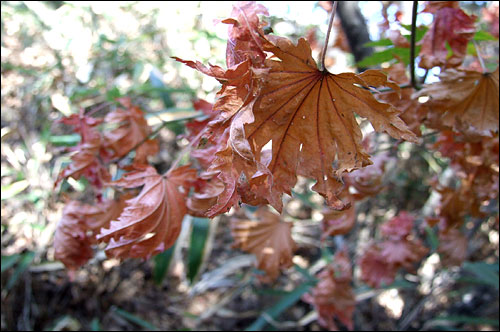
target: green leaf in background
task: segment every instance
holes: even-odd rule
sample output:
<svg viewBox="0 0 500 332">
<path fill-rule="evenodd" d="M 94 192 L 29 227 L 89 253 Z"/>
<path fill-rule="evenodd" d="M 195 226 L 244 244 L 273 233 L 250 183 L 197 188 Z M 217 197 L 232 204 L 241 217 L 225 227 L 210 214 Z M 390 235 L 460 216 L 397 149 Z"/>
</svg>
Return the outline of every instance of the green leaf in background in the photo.
<svg viewBox="0 0 500 332">
<path fill-rule="evenodd" d="M 99 319 L 94 317 L 90 323 L 90 330 L 93 331 L 102 331 L 101 327 L 100 326 Z"/>
<path fill-rule="evenodd" d="M 8 292 L 16 283 L 20 277 L 28 267 L 29 267 L 35 256 L 34 252 L 29 251 L 25 253 L 24 253 L 19 261 L 19 263 L 8 281 L 5 287 L 5 288 Z"/>
<path fill-rule="evenodd" d="M 112 305 L 111 309 L 113 312 L 133 323 L 147 330 L 156 331 L 160 330 L 157 327 L 150 323 L 142 319 L 137 316 L 132 314 L 127 311 Z"/>
<path fill-rule="evenodd" d="M 156 285 L 161 285 L 165 277 L 173 255 L 175 249 L 176 243 L 170 248 L 159 254 L 154 257 L 153 278 Z"/>
<path fill-rule="evenodd" d="M 27 180 L 22 180 L 3 186 L 1 186 L 1 200 L 6 200 L 11 198 L 15 196 L 23 191 L 27 188 L 29 187 L 29 181 Z"/>
<path fill-rule="evenodd" d="M 187 276 L 191 284 L 197 275 L 202 264 L 207 240 L 209 235 L 210 225 L 210 219 L 206 218 L 202 218 L 192 217 L 192 227 L 190 244 L 189 248 L 188 257 Z"/>
<path fill-rule="evenodd" d="M 467 271 L 475 275 L 476 278 L 498 290 L 499 288 L 499 263 L 494 264 L 490 264 L 483 262 L 465 262 L 462 267 Z"/>
<path fill-rule="evenodd" d="M 440 322 L 452 323 L 459 324 L 463 324 L 484 325 L 488 325 L 499 326 L 499 322 L 497 319 L 493 319 L 480 317 L 475 317 L 460 315 L 455 316 L 444 316 L 436 318 L 431 320 L 431 325 L 436 325 Z"/>
<path fill-rule="evenodd" d="M 282 297 L 279 301 L 270 308 L 264 311 L 258 318 L 255 322 L 245 329 L 245 331 L 259 331 L 264 329 L 268 323 L 265 317 L 267 316 L 273 319 L 278 320 L 279 315 L 299 301 L 303 294 L 309 291 L 316 283 L 310 282 L 305 282 L 286 295 Z"/>
<path fill-rule="evenodd" d="M 420 27 L 416 27 L 416 39 L 415 37 L 416 42 L 419 42 L 423 37 L 428 30 L 428 27 L 424 26 L 418 26 Z M 405 24 L 400 25 L 409 32 L 411 33 L 411 25 L 409 24 L 407 25 Z M 411 34 L 409 35 L 403 35 L 404 37 L 408 39 L 408 41 L 411 41 Z"/>
<path fill-rule="evenodd" d="M 480 30 L 482 31 L 477 31 L 473 37 L 473 40 L 478 41 L 497 41 L 498 39 L 494 36 L 489 33 L 489 32 L 484 31 Z"/>
<path fill-rule="evenodd" d="M 4 256 L 2 254 L 1 259 L 1 272 L 3 272 L 11 267 L 17 263 L 21 257 L 21 255 L 19 254 L 12 254 L 14 255 Z"/>
<path fill-rule="evenodd" d="M 57 146 L 73 146 L 77 145 L 80 141 L 82 137 L 78 134 L 72 134 L 70 135 L 62 135 L 50 136 L 49 138 L 49 142 Z"/>
<path fill-rule="evenodd" d="M 430 244 L 431 251 L 434 252 L 436 251 L 439 245 L 439 241 L 436 233 L 432 227 L 426 226 L 425 229 L 427 236 L 428 243 Z"/>
<path fill-rule="evenodd" d="M 392 61 L 393 59 L 400 58 L 406 66 L 408 65 L 410 60 L 410 48 L 391 47 L 387 49 L 379 52 L 374 53 L 370 56 L 366 57 L 356 64 L 360 67 L 371 67 L 376 66 L 382 63 Z M 416 46 L 416 54 L 418 54 L 420 50 L 420 46 Z"/>
<path fill-rule="evenodd" d="M 386 46 L 392 46 L 393 44 L 391 40 L 389 39 L 381 39 L 377 41 L 372 41 L 364 44 L 363 46 L 365 47 L 369 47 Z"/>
</svg>

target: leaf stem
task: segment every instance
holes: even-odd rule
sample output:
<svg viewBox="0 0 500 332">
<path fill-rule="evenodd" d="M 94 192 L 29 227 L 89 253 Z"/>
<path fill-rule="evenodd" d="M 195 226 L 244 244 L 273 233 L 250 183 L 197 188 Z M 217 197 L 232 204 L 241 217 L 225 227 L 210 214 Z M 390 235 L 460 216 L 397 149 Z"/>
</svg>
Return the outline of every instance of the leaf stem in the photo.
<svg viewBox="0 0 500 332">
<path fill-rule="evenodd" d="M 477 57 L 478 58 L 482 69 L 484 74 L 485 73 L 488 72 L 487 67 L 485 65 L 482 55 L 481 55 L 479 47 L 476 41 L 474 40 L 472 40 L 475 48 L 476 49 Z"/>
<path fill-rule="evenodd" d="M 327 50 L 330 33 L 333 25 L 333 22 L 337 7 L 338 1 L 333 1 L 333 5 L 332 10 L 329 21 L 327 32 L 320 59 L 320 71 L 324 71 L 326 70 L 325 66 L 325 62 L 326 50 Z"/>
<path fill-rule="evenodd" d="M 414 89 L 419 90 L 419 88 L 417 85 L 415 73 L 415 51 L 416 45 L 415 47 L 416 41 L 416 19 L 417 15 L 418 1 L 413 1 L 412 15 L 411 32 L 410 58 L 410 66 L 411 84 Z"/>
</svg>

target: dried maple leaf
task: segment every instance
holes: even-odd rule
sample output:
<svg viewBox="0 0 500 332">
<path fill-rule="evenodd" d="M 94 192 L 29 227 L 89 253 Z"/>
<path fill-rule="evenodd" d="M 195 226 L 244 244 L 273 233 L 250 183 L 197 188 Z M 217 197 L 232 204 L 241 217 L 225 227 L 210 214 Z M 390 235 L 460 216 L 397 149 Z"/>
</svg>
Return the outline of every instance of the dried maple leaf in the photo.
<svg viewBox="0 0 500 332">
<path fill-rule="evenodd" d="M 255 62 L 263 62 L 266 56 L 262 48 L 259 36 L 259 32 L 263 34 L 262 29 L 264 25 L 259 19 L 257 15 L 262 14 L 268 16 L 269 14 L 267 10 L 263 5 L 257 4 L 253 1 L 242 1 L 233 6 L 231 17 L 224 20 L 221 22 L 231 25 L 228 32 L 228 39 L 226 51 L 226 64 L 229 67 L 244 61 L 248 58 Z"/>
<path fill-rule="evenodd" d="M 499 111 L 499 70 L 498 67 L 494 73 L 482 73 L 471 71 L 449 69 L 440 74 L 440 82 L 427 85 L 415 96 L 429 96 L 430 100 L 428 102 L 433 111 L 442 114 L 441 118 L 443 123 L 448 126 L 453 127 L 458 131 L 460 122 L 472 127 L 474 131 L 485 136 L 491 136 L 491 131 L 498 131 Z"/>
<path fill-rule="evenodd" d="M 94 127 L 102 122 L 101 120 L 89 117 L 83 114 L 83 108 L 78 115 L 74 114 L 61 120 L 62 123 L 73 126 L 76 132 L 81 135 L 81 139 L 80 143 L 70 150 L 77 152 L 71 157 L 72 162 L 64 169 L 60 173 L 54 185 L 55 188 L 63 178 L 72 177 L 78 180 L 82 175 L 86 177 L 88 181 L 97 188 L 101 188 L 103 183 L 107 181 L 110 177 L 108 172 L 104 166 L 98 158 L 102 151 L 102 142 L 100 133 Z"/>
<path fill-rule="evenodd" d="M 110 221 L 118 217 L 123 209 L 125 200 L 128 197 L 124 195 L 117 200 L 107 200 L 94 205 L 85 204 L 77 201 L 71 201 L 65 205 L 62 217 L 56 228 L 54 242 L 55 258 L 61 261 L 65 265 L 68 270 L 73 271 L 86 263 L 93 255 L 91 246 L 95 241 L 96 232 L 102 227 L 106 227 Z"/>
<path fill-rule="evenodd" d="M 399 268 L 404 268 L 412 272 L 414 271 L 414 266 L 424 258 L 428 251 L 421 241 L 411 236 L 411 231 L 414 221 L 414 217 L 403 211 L 396 216 L 392 218 L 382 226 L 381 233 L 385 239 L 377 243 L 370 244 L 364 252 L 360 259 L 361 275 L 361 279 L 369 285 L 373 287 L 379 287 L 383 284 L 387 285 L 392 283 Z"/>
<path fill-rule="evenodd" d="M 347 184 L 357 191 L 351 195 L 355 200 L 360 200 L 368 196 L 374 196 L 380 192 L 384 187 L 383 180 L 385 172 L 385 165 L 391 158 L 386 154 L 379 154 L 372 158 L 373 164 L 347 174 L 344 178 Z"/>
<path fill-rule="evenodd" d="M 118 108 L 116 111 L 108 113 L 104 121 L 108 124 L 119 125 L 116 129 L 104 134 L 105 143 L 106 147 L 110 149 L 114 152 L 114 156 L 119 158 L 126 155 L 136 147 L 136 154 L 134 161 L 141 164 L 147 163 L 147 155 L 155 155 L 158 151 L 158 140 L 150 140 L 144 141 L 152 131 L 144 117 L 143 113 L 139 107 L 132 104 L 129 98 L 120 98 L 118 101 L 126 108 Z"/>
<path fill-rule="evenodd" d="M 420 53 L 421 60 L 419 66 L 423 68 L 429 69 L 435 66 L 456 67 L 462 63 L 467 51 L 467 44 L 472 38 L 476 30 L 474 24 L 476 16 L 469 16 L 462 10 L 458 6 L 458 2 L 454 1 L 443 1 L 438 3 L 430 2 L 428 3 L 424 12 L 429 12 L 434 13 L 434 20 L 429 30 L 428 30 L 419 44 L 422 45 Z M 454 53 L 448 58 L 448 53 L 447 44 Z"/>
<path fill-rule="evenodd" d="M 367 248 L 359 259 L 358 264 L 361 270 L 361 280 L 371 287 L 376 288 L 389 285 L 393 283 L 397 272 L 398 267 L 389 263 L 381 254 L 381 249 L 379 244 L 373 243 Z"/>
<path fill-rule="evenodd" d="M 303 299 L 314 306 L 318 314 L 318 322 L 323 326 L 334 331 L 338 330 L 333 318 L 335 317 L 351 331 L 353 328 L 352 316 L 355 308 L 356 301 L 352 290 L 351 283 L 352 279 L 351 266 L 347 253 L 344 251 L 339 251 L 334 257 L 333 262 L 317 275 L 319 282 L 312 291 L 312 294 L 305 294 Z"/>
<path fill-rule="evenodd" d="M 437 250 L 441 257 L 441 262 L 446 266 L 460 266 L 465 260 L 467 255 L 468 239 L 457 229 L 453 229 L 445 231 L 439 233 L 439 246 Z"/>
<path fill-rule="evenodd" d="M 231 221 L 231 231 L 234 241 L 233 246 L 247 252 L 254 254 L 257 258 L 258 264 L 258 268 L 266 272 L 266 276 L 259 277 L 262 282 L 271 282 L 279 276 L 281 268 L 289 268 L 292 264 L 293 253 L 296 248 L 296 245 L 291 236 L 292 223 L 282 222 L 280 216 L 267 210 L 266 208 L 261 208 L 254 213 L 259 220 L 241 220 L 234 218 Z"/>
<path fill-rule="evenodd" d="M 403 239 L 407 237 L 411 232 L 415 219 L 412 215 L 405 211 L 402 211 L 396 216 L 392 218 L 381 226 L 381 233 L 387 237 L 399 239 Z"/>
<path fill-rule="evenodd" d="M 401 138 L 415 142 L 416 137 L 398 116 L 398 112 L 390 105 L 378 102 L 367 89 L 371 86 L 390 86 L 398 89 L 395 84 L 388 82 L 385 75 L 375 70 L 369 70 L 359 75 L 353 73 L 331 74 L 326 71 L 319 71 L 311 54 L 311 50 L 305 39 L 300 39 L 297 45 L 293 45 L 288 39 L 269 36 L 269 42 L 262 44 L 265 50 L 274 54 L 280 61 L 273 58 L 266 60 L 265 65 L 270 69 L 253 107 L 254 121 L 245 125 L 245 133 L 256 158 L 260 162 L 261 149 L 272 140 L 272 158 L 268 166 L 273 178 L 273 191 L 289 194 L 297 179 L 297 174 L 317 180 L 313 189 L 325 197 L 329 205 L 337 209 L 342 209 L 346 205 L 337 197 L 342 187 L 341 178 L 342 172 L 349 171 L 371 164 L 369 157 L 361 146 L 362 134 L 353 112 L 368 119 L 377 131 L 384 131 L 396 138 Z"/>
<path fill-rule="evenodd" d="M 327 208 L 325 208 L 323 212 L 322 229 L 323 227 L 322 239 L 324 239 L 328 236 L 331 236 L 347 234 L 353 227 L 355 223 L 356 219 L 356 211 L 353 203 L 349 208 L 342 210 L 341 211 Z M 346 201 L 353 201 L 347 187 L 341 194 L 341 198 Z"/>
<path fill-rule="evenodd" d="M 195 179 L 196 173 L 194 169 L 190 169 L 188 165 L 171 170 L 164 175 L 159 175 L 152 166 L 135 165 L 136 170 L 125 174 L 122 179 L 113 182 L 114 185 L 126 188 L 135 188 L 143 185 L 141 192 L 135 197 L 126 201 L 126 206 L 117 221 L 112 221 L 108 230 L 103 228 L 97 238 L 101 241 L 109 242 L 105 252 L 112 257 L 139 257 L 146 258 L 163 251 L 173 245 L 179 234 L 183 218 L 187 211 L 185 203 L 187 192 L 188 183 Z"/>
<path fill-rule="evenodd" d="M 401 90 L 401 94 L 395 91 L 389 91 L 374 95 L 376 98 L 392 105 L 397 109 L 401 111 L 400 117 L 417 136 L 421 136 L 420 126 L 421 126 L 427 118 L 428 112 L 428 107 L 424 104 L 419 102 L 417 98 L 411 98 L 415 90 L 409 86 Z M 400 85 L 407 85 L 411 82 L 406 72 L 406 69 L 403 63 L 398 62 L 387 69 L 388 78 L 396 83 Z"/>
</svg>

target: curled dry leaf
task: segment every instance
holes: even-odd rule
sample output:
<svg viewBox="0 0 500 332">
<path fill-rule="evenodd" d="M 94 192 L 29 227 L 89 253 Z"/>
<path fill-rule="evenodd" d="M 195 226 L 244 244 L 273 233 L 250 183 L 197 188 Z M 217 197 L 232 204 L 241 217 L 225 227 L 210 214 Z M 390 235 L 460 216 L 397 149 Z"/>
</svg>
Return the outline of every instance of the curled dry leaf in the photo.
<svg viewBox="0 0 500 332">
<path fill-rule="evenodd" d="M 421 261 L 427 255 L 428 250 L 419 239 L 411 237 L 411 231 L 415 218 L 403 210 L 402 212 L 382 225 L 381 233 L 385 239 L 377 243 L 373 243 L 368 246 L 359 260 L 361 271 L 361 279 L 372 287 L 379 287 L 383 285 L 387 285 L 393 282 L 398 269 L 403 268 L 413 273 L 415 264 Z"/>
<path fill-rule="evenodd" d="M 140 108 L 132 104 L 129 98 L 122 98 L 118 100 L 125 108 L 118 108 L 116 111 L 108 113 L 104 121 L 109 124 L 118 125 L 118 127 L 110 132 L 104 134 L 105 144 L 107 148 L 111 149 L 114 153 L 114 157 L 122 157 L 126 155 L 136 147 L 136 154 L 134 161 L 141 164 L 146 163 L 148 155 L 155 155 L 158 151 L 158 140 L 150 140 L 144 141 L 152 131 L 145 119 L 144 115 Z M 138 147 L 137 145 L 142 142 Z"/>
<path fill-rule="evenodd" d="M 417 138 L 398 116 L 398 112 L 390 105 L 378 102 L 368 90 L 373 86 L 388 86 L 399 89 L 397 85 L 388 81 L 384 74 L 375 70 L 368 70 L 361 74 L 347 73 L 336 75 L 318 70 L 309 45 L 304 39 L 300 39 L 297 45 L 285 38 L 268 36 L 268 40 L 263 46 L 265 50 L 274 54 L 276 58 L 269 58 L 265 63 L 269 69 L 266 79 L 253 108 L 255 120 L 245 125 L 245 133 L 257 161 L 265 145 L 272 141 L 272 158 L 268 166 L 273 178 L 273 191 L 288 194 L 297 181 L 297 174 L 317 180 L 313 189 L 325 197 L 329 205 L 336 209 L 345 208 L 345 204 L 337 197 L 342 188 L 341 177 L 343 172 L 353 170 L 371 164 L 369 156 L 361 146 L 362 134 L 355 118 L 354 113 L 368 119 L 377 131 L 384 131 L 396 138 L 400 138 L 415 142 Z"/>
<path fill-rule="evenodd" d="M 259 279 L 264 282 L 270 282 L 276 279 L 279 275 L 281 269 L 290 267 L 292 264 L 293 253 L 296 248 L 296 245 L 291 236 L 291 232 L 292 224 L 282 221 L 279 215 L 269 211 L 265 208 L 260 208 L 255 214 L 258 220 L 240 220 L 235 218 L 231 219 L 231 231 L 234 241 L 233 246 L 247 252 L 254 254 L 257 258 L 258 268 L 266 272 L 266 276 L 259 276 Z"/>
<path fill-rule="evenodd" d="M 187 194 L 188 183 L 195 179 L 196 171 L 187 165 L 171 170 L 164 175 L 159 175 L 152 166 L 135 165 L 136 170 L 125 174 L 122 179 L 113 182 L 114 185 L 126 188 L 135 188 L 143 185 L 141 192 L 135 197 L 126 201 L 126 206 L 117 221 L 112 221 L 108 230 L 103 228 L 97 237 L 99 241 L 109 242 L 105 252 L 110 256 L 122 258 L 131 257 L 148 258 L 171 247 L 179 235 L 183 218 L 187 211 L 185 203 Z"/>
<path fill-rule="evenodd" d="M 324 327 L 334 331 L 338 330 L 337 326 L 334 321 L 334 317 L 349 329 L 353 330 L 353 324 L 352 317 L 356 303 L 354 295 L 351 285 L 352 277 L 350 259 L 345 251 L 340 251 L 334 257 L 333 262 L 317 275 L 319 282 L 313 290 L 311 294 L 305 294 L 303 299 L 314 306 L 318 316 L 318 322 Z"/>
<path fill-rule="evenodd" d="M 466 237 L 457 229 L 451 229 L 439 233 L 439 246 L 437 250 L 441 257 L 441 262 L 446 266 L 459 266 L 465 261 L 467 253 L 468 241 Z"/>
<path fill-rule="evenodd" d="M 474 24 L 476 16 L 469 16 L 462 10 L 458 7 L 458 1 L 443 1 L 437 2 L 429 1 L 424 12 L 429 12 L 434 14 L 434 20 L 431 27 L 426 33 L 420 43 L 422 45 L 420 53 L 421 60 L 419 66 L 423 68 L 429 69 L 435 66 L 456 67 L 460 65 L 463 61 L 467 51 L 467 44 L 472 38 L 476 30 Z M 453 52 L 449 58 L 448 53 L 447 44 Z"/>
<path fill-rule="evenodd" d="M 392 159 L 388 155 L 382 153 L 372 158 L 373 164 L 347 174 L 344 178 L 347 184 L 357 191 L 351 195 L 355 200 L 360 200 L 368 196 L 374 196 L 380 192 L 384 187 L 383 181 L 385 173 L 385 166 L 388 161 Z"/>
<path fill-rule="evenodd" d="M 426 119 L 429 111 L 427 105 L 419 102 L 417 98 L 411 98 L 415 91 L 411 86 L 404 88 L 402 88 L 401 93 L 394 91 L 389 91 L 374 95 L 376 98 L 392 105 L 397 109 L 401 111 L 400 118 L 406 123 L 410 130 L 418 136 L 421 136 L 421 132 L 420 128 Z M 403 63 L 399 62 L 394 64 L 387 69 L 388 78 L 400 85 L 407 85 L 411 82 L 406 72 L 406 69 Z"/>
<path fill-rule="evenodd" d="M 106 227 L 111 221 L 119 216 L 125 205 L 125 201 L 128 196 L 123 195 L 117 200 L 107 200 L 97 204 L 92 205 L 86 204 L 76 201 L 71 201 L 64 206 L 62 218 L 56 227 L 54 242 L 55 258 L 61 261 L 65 265 L 68 270 L 73 271 L 86 263 L 93 255 L 91 246 L 95 241 L 95 236 L 101 227 Z"/>
<path fill-rule="evenodd" d="M 325 208 L 323 212 L 322 229 L 323 227 L 322 239 L 324 239 L 328 236 L 331 236 L 347 234 L 353 227 L 355 223 L 356 219 L 356 213 L 355 208 L 353 203 L 351 206 L 346 209 L 342 210 L 336 210 L 328 208 Z M 341 198 L 345 201 L 353 201 L 349 192 L 347 188 L 341 193 Z"/>
<path fill-rule="evenodd" d="M 491 136 L 491 132 L 498 131 L 499 113 L 499 70 L 498 68 L 492 73 L 482 73 L 471 71 L 449 69 L 440 74 L 440 82 L 424 86 L 424 88 L 416 94 L 417 97 L 424 96 L 430 96 L 428 103 L 433 112 L 441 114 L 441 119 L 444 124 L 453 128 L 457 131 L 463 130 L 460 124 L 465 124 L 478 134 L 485 136 Z"/>
<path fill-rule="evenodd" d="M 262 5 L 252 1 L 245 2 L 240 2 L 233 6 L 231 17 L 224 20 L 221 22 L 231 25 L 228 31 L 228 39 L 226 51 L 226 64 L 229 67 L 242 62 L 249 58 L 257 62 L 263 62 L 266 56 L 262 48 L 258 33 L 266 25 L 259 21 L 258 14 L 269 16 L 267 9 Z"/>
<path fill-rule="evenodd" d="M 61 120 L 62 123 L 73 126 L 75 131 L 81 135 L 81 139 L 80 143 L 70 150 L 77 152 L 71 158 L 72 162 L 64 169 L 60 173 L 54 185 L 55 188 L 64 178 L 71 177 L 78 180 L 82 175 L 86 177 L 89 182 L 97 188 L 101 188 L 103 183 L 110 179 L 109 173 L 102 164 L 98 157 L 102 151 L 102 142 L 100 133 L 94 127 L 102 122 L 101 120 L 85 116 L 82 109 L 78 115 L 74 114 Z"/>
</svg>

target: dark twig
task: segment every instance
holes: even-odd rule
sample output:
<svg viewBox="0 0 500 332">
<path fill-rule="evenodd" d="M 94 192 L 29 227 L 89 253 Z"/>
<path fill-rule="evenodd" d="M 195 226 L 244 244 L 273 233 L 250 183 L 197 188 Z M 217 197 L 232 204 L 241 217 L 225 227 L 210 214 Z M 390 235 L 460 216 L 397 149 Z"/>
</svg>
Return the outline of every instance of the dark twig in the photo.
<svg viewBox="0 0 500 332">
<path fill-rule="evenodd" d="M 328 45 L 329 38 L 330 34 L 333 24 L 334 17 L 336 12 L 337 6 L 338 1 L 333 1 L 333 5 L 328 27 L 327 32 L 320 59 L 320 71 L 324 71 L 326 69 L 325 66 L 325 60 L 326 52 Z"/>
<path fill-rule="evenodd" d="M 413 1 L 412 15 L 411 34 L 410 60 L 410 68 L 411 80 L 411 84 L 414 89 L 418 90 L 419 88 L 417 85 L 415 73 L 415 55 L 416 33 L 416 19 L 417 15 L 418 1 Z"/>
</svg>

